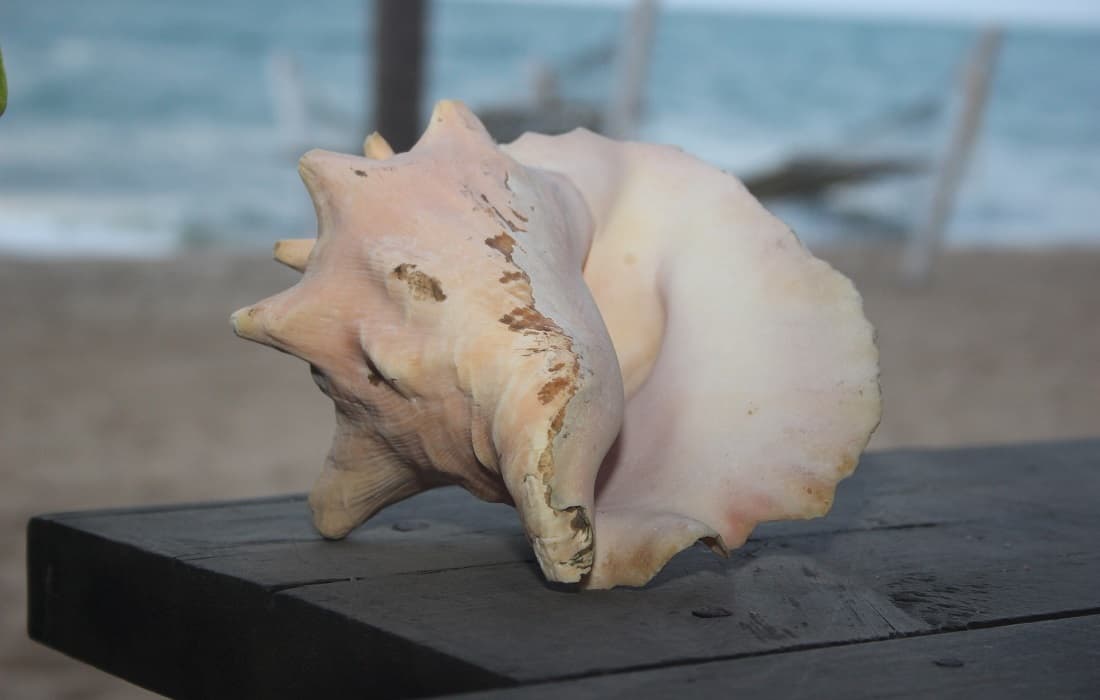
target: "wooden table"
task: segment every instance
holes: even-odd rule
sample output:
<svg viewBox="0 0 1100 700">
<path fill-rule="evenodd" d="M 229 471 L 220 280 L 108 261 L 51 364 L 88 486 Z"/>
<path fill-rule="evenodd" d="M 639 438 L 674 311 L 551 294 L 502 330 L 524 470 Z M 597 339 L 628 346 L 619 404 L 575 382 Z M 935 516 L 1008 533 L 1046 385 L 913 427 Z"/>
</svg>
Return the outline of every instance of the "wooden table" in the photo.
<svg viewBox="0 0 1100 700">
<path fill-rule="evenodd" d="M 34 518 L 29 525 L 29 630 L 33 639 L 167 696 L 196 698 L 374 698 L 482 691 L 485 698 L 847 697 L 1021 698 L 1100 697 L 1100 440 L 1010 447 L 871 453 L 839 491 L 833 513 L 822 520 L 762 525 L 747 545 L 724 561 L 698 547 L 678 556 L 646 589 L 575 593 L 543 583 L 511 508 L 481 503 L 454 488 L 430 492 L 391 508 L 342 542 L 324 542 L 312 531 L 303 497 L 61 514 Z"/>
</svg>

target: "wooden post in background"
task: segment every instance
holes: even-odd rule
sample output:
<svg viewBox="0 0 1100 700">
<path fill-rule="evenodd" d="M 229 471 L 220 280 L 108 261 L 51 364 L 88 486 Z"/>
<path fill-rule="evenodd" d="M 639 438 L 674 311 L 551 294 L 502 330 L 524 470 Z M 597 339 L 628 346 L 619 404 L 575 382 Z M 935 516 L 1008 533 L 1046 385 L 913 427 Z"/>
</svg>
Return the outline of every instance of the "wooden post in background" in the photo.
<svg viewBox="0 0 1100 700">
<path fill-rule="evenodd" d="M 1002 34 L 999 28 L 988 28 L 982 32 L 966 66 L 961 81 L 961 107 L 954 124 L 950 144 L 936 175 L 932 198 L 924 221 L 910 238 L 903 253 L 901 269 L 902 281 L 911 285 L 922 285 L 928 282 L 934 262 L 942 245 L 945 229 L 953 209 L 956 192 L 964 175 L 971 151 L 980 127 Z"/>
<path fill-rule="evenodd" d="M 426 46 L 427 0 L 373 0 L 373 25 L 371 29 L 374 51 L 374 96 L 373 129 L 379 131 L 397 152 L 406 151 L 416 142 L 421 130 L 421 100 Z"/>
<path fill-rule="evenodd" d="M 4 71 L 2 54 L 0 54 L 0 115 L 2 115 L 6 109 L 7 99 L 7 92 L 6 77 Z"/>
<path fill-rule="evenodd" d="M 642 110 L 642 103 L 652 47 L 658 5 L 656 0 L 635 0 L 629 12 L 625 31 L 621 41 L 617 61 L 617 70 L 605 121 L 605 135 L 619 139 L 630 139 L 636 137 L 637 124 Z"/>
</svg>

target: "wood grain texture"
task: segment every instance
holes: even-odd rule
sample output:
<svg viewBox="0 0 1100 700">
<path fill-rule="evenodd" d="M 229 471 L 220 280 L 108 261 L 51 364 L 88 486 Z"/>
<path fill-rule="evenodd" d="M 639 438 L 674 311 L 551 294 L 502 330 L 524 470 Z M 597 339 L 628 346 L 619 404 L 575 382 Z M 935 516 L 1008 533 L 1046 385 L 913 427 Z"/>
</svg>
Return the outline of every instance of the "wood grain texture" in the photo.
<svg viewBox="0 0 1100 700">
<path fill-rule="evenodd" d="M 176 697 L 413 697 L 612 674 L 626 685 L 639 673 L 776 659 L 774 668 L 842 648 L 867 655 L 883 647 L 883 664 L 891 664 L 896 643 L 959 644 L 982 628 L 1028 629 L 1042 620 L 1100 613 L 1100 551 L 1094 545 L 1100 522 L 1094 503 L 1100 488 L 1100 440 L 1004 448 L 872 454 L 841 488 L 833 514 L 815 521 L 767 524 L 726 561 L 698 548 L 679 555 L 646 589 L 577 593 L 543 583 L 511 508 L 481 503 L 454 488 L 430 492 L 393 506 L 342 542 L 325 542 L 313 532 L 302 496 L 227 503 L 61 514 L 33 519 L 28 530 L 29 628 L 32 638 L 151 689 Z M 717 683 L 704 673 L 690 683 Z"/>
<path fill-rule="evenodd" d="M 355 621 L 370 620 L 372 626 L 522 683 L 669 663 L 768 652 L 805 646 L 886 638 L 932 629 L 893 605 L 889 599 L 852 580 L 837 576 L 805 557 L 780 555 L 751 561 L 742 559 L 724 567 L 689 570 L 680 563 L 645 590 L 620 589 L 579 594 L 542 585 L 534 565 L 517 564 L 444 571 L 390 579 L 379 579 L 296 589 L 286 595 Z M 699 618 L 692 611 L 720 607 L 732 613 L 722 618 Z M 399 600 L 386 594 L 397 587 L 404 591 Z"/>
<path fill-rule="evenodd" d="M 1100 681 L 1100 615 L 1048 621 L 967 632 L 835 647 L 611 675 L 456 696 L 468 700 L 531 700 L 660 699 L 678 697 L 737 698 L 773 697 L 788 700 L 835 698 L 936 698 L 940 700 L 972 700 L 976 698 L 1065 700 L 1095 697 Z"/>
</svg>

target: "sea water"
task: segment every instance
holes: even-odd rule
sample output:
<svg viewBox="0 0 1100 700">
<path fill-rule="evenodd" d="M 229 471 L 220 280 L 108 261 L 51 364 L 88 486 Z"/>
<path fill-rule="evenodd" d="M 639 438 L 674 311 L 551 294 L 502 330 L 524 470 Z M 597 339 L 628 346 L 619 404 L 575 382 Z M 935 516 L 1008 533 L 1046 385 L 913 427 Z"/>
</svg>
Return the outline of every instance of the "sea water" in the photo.
<svg viewBox="0 0 1100 700">
<path fill-rule="evenodd" d="M 0 38 L 9 80 L 9 108 L 0 121 L 0 251 L 68 255 L 155 255 L 195 246 L 266 247 L 276 239 L 314 233 L 313 210 L 296 174 L 295 161 L 310 146 L 355 151 L 367 128 L 371 108 L 368 1 L 345 0 L 311 3 L 286 0 L 199 0 L 165 3 L 136 0 L 7 0 L 0 4 Z M 977 38 L 976 27 L 748 14 L 680 9 L 663 11 L 658 18 L 638 138 L 674 144 L 742 177 L 763 171 L 794 155 L 915 160 L 934 170 L 949 141 L 960 65 Z M 1095 29 L 1013 28 L 1005 33 L 982 129 L 947 232 L 951 245 L 1027 245 L 1100 244 L 1100 36 Z M 442 96 L 462 99 L 476 109 L 528 100 L 535 65 L 555 71 L 564 97 L 598 106 L 606 101 L 617 72 L 609 57 L 624 28 L 624 11 L 583 5 L 518 5 L 438 0 L 432 4 L 426 106 Z M 922 222 L 930 194 L 931 176 L 918 174 L 832 189 L 820 198 L 768 203 L 810 243 L 901 238 Z"/>
</svg>

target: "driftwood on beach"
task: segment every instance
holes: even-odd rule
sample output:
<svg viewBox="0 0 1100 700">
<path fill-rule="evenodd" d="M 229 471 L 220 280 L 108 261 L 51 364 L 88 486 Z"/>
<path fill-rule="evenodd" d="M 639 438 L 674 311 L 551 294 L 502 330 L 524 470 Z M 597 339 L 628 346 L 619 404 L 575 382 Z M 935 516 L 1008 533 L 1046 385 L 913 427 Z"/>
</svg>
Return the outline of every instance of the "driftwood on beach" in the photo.
<svg viewBox="0 0 1100 700">
<path fill-rule="evenodd" d="M 827 189 L 835 185 L 859 183 L 887 176 L 912 174 L 925 169 L 921 161 L 891 158 L 866 159 L 862 160 L 823 156 L 795 156 L 772 169 L 744 177 L 744 183 L 753 195 L 762 199 L 787 196 L 804 197 L 820 196 Z"/>
<path fill-rule="evenodd" d="M 817 197 L 833 186 L 860 183 L 890 176 L 915 174 L 925 170 L 925 163 L 915 159 L 881 157 L 860 159 L 835 156 L 796 155 L 770 169 L 740 176 L 752 194 L 761 199 L 784 197 Z M 539 104 L 536 108 L 521 106 L 494 106 L 478 110 L 479 116 L 495 139 L 503 143 L 512 141 L 529 131 L 550 134 L 561 134 L 580 127 L 601 133 L 605 132 L 605 122 L 599 110 L 592 105 L 555 99 Z"/>
</svg>

